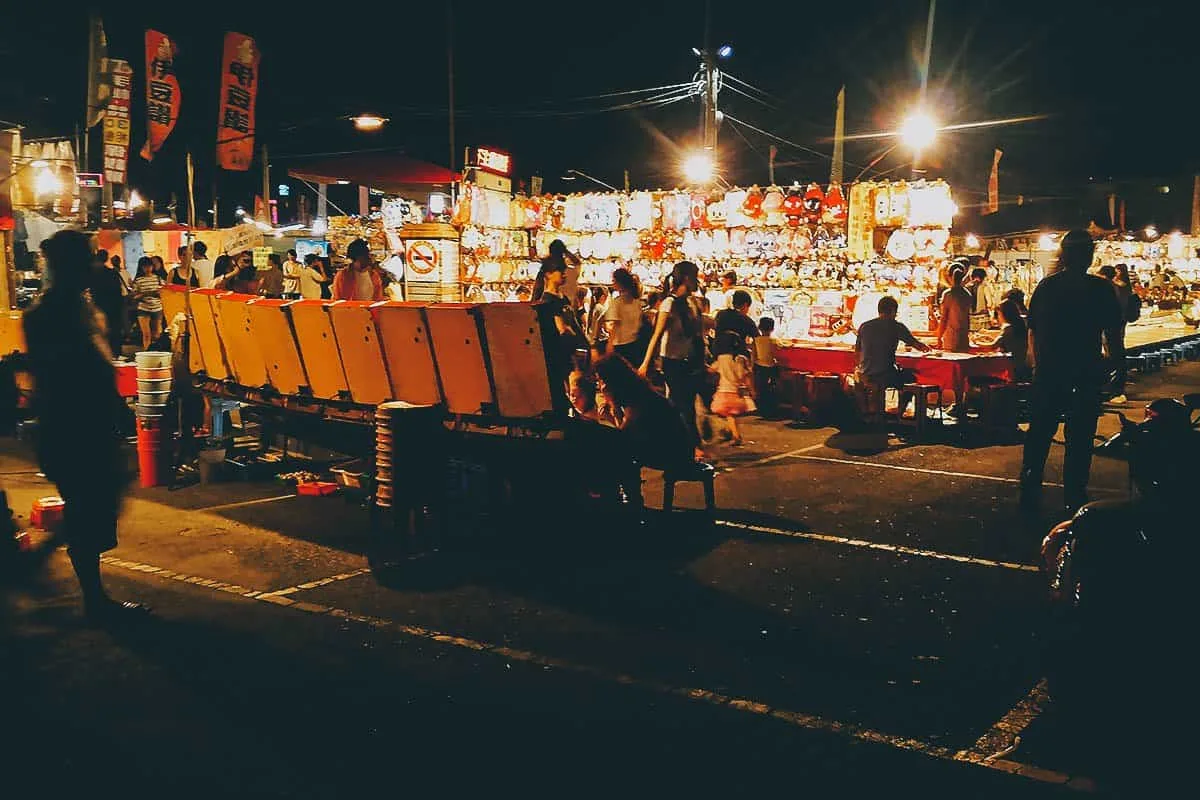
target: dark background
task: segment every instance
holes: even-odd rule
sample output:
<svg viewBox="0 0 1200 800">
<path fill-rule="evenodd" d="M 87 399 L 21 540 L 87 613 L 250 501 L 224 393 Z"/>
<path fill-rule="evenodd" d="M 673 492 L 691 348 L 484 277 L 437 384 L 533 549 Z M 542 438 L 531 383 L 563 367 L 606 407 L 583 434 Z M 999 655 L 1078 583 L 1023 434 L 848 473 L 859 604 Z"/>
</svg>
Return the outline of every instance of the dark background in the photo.
<svg viewBox="0 0 1200 800">
<path fill-rule="evenodd" d="M 1098 207 L 1110 180 L 1130 201 L 1130 224 L 1186 225 L 1195 155 L 1196 5 L 1159 2 L 1120 3 L 1107 0 L 942 0 L 937 6 L 928 100 L 944 124 L 1043 114 L 1036 122 L 942 134 L 924 166 L 950 180 L 966 213 L 983 199 L 993 147 L 1002 147 L 1001 192 L 1005 202 L 1060 204 Z M 401 148 L 415 157 L 447 164 L 447 3 L 260 4 L 246 3 L 101 5 L 111 56 L 128 58 L 135 70 L 131 185 L 164 205 L 173 190 L 183 195 L 184 153 L 191 148 L 197 164 L 197 206 L 206 210 L 215 178 L 224 210 L 250 201 L 262 178 L 257 165 L 247 174 L 217 173 L 212 166 L 222 32 L 234 29 L 256 37 L 264 54 L 258 107 L 260 136 L 272 149 L 273 185 L 283 178 L 290 155 L 381 147 Z M 703 0 L 652 3 L 615 0 L 589 5 L 533 0 L 518 5 L 457 0 L 453 9 L 458 167 L 463 145 L 484 144 L 512 151 L 517 177 L 541 174 L 549 190 L 585 188 L 559 179 L 571 167 L 618 185 L 626 168 L 635 187 L 666 187 L 678 184 L 679 155 L 695 138 L 700 105 L 689 100 L 657 109 L 603 111 L 632 98 L 576 98 L 688 81 L 697 69 L 691 47 L 703 44 Z M 770 94 L 772 108 L 725 89 L 720 106 L 730 115 L 801 146 L 780 145 L 778 181 L 828 179 L 836 90 L 846 84 L 848 134 L 893 129 L 917 95 L 928 0 L 862 0 L 856 3 L 741 3 L 713 0 L 711 45 L 730 43 L 735 53 L 722 64 L 729 72 Z M 27 124 L 26 136 L 71 134 L 82 117 L 85 96 L 87 7 L 26 3 L 10 10 L 0 44 L 0 118 Z M 183 98 L 180 123 L 152 165 L 135 155 L 144 140 L 142 31 L 151 26 L 176 38 Z M 720 159 L 724 175 L 734 183 L 766 182 L 766 152 L 773 140 L 727 121 L 721 130 Z M 889 143 L 884 139 L 848 143 L 846 177 L 850 179 Z M 368 110 L 391 117 L 383 132 L 362 134 L 337 117 Z M 900 147 L 877 167 L 903 176 L 906 158 Z M 93 169 L 99 166 L 98 143 L 93 139 Z"/>
</svg>

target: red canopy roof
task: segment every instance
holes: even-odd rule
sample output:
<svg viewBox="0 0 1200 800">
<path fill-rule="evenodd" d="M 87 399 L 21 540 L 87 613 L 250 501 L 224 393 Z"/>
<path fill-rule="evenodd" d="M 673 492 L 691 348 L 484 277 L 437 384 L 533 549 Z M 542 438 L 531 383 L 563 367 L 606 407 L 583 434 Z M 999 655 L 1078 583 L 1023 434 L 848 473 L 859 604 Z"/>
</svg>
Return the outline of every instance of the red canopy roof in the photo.
<svg viewBox="0 0 1200 800">
<path fill-rule="evenodd" d="M 413 159 L 395 152 L 372 152 L 324 156 L 293 162 L 288 171 L 289 176 L 313 183 L 333 184 L 344 181 L 396 194 L 428 192 L 431 188 L 448 186 L 459 180 L 460 174 L 437 165 Z"/>
</svg>

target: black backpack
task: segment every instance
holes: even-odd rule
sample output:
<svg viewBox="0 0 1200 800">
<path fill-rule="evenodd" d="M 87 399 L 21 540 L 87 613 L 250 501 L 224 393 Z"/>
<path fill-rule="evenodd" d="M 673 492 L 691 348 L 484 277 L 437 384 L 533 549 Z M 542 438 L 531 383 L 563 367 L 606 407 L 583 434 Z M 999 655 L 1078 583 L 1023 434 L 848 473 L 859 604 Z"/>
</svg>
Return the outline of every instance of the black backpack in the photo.
<svg viewBox="0 0 1200 800">
<path fill-rule="evenodd" d="M 1136 322 L 1140 317 L 1142 306 L 1142 301 L 1139 295 L 1135 292 L 1131 292 L 1125 310 L 1125 321 L 1128 323 Z"/>
</svg>

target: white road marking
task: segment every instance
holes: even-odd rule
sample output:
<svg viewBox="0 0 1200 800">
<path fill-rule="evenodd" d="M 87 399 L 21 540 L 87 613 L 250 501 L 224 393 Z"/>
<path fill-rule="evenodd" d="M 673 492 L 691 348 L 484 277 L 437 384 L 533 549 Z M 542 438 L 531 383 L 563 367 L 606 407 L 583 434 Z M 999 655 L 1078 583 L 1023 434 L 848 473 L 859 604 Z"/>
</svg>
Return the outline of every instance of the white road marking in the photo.
<svg viewBox="0 0 1200 800">
<path fill-rule="evenodd" d="M 279 496 L 231 503 L 190 510 L 195 513 L 204 513 L 255 505 L 274 502 L 293 498 L 297 496 L 295 493 Z"/>
<path fill-rule="evenodd" d="M 801 460 L 842 464 L 868 468 L 885 469 L 946 477 L 954 477 L 1012 484 L 1019 484 L 1019 478 L 914 467 L 902 465 L 886 464 L 847 459 L 817 456 L 787 454 L 787 456 Z M 1121 494 L 1126 490 L 1099 487 L 1089 487 L 1089 491 L 1106 493 Z M 1064 488 L 1062 483 L 1044 482 L 1044 486 Z"/>
<path fill-rule="evenodd" d="M 266 593 L 270 596 L 286 596 L 301 591 L 313 589 L 336 582 L 347 580 L 370 573 L 371 569 L 367 567 L 315 580 Z"/>
<path fill-rule="evenodd" d="M 1048 681 L 1043 678 L 1008 712 L 982 735 L 971 748 L 958 752 L 955 756 L 955 760 L 966 761 L 991 761 L 999 759 L 1012 753 L 1019 747 L 1021 734 L 1039 715 L 1042 709 L 1049 700 Z"/>
<path fill-rule="evenodd" d="M 848 546 L 953 562 L 1031 572 L 1040 572 L 1040 566 L 1014 562 L 1000 561 L 957 554 L 951 554 L 919 548 L 875 542 L 866 540 L 821 533 L 790 530 L 725 520 L 716 520 L 717 525 L 763 534 L 803 539 Z"/>
<path fill-rule="evenodd" d="M 318 616 L 326 615 L 375 628 L 385 629 L 410 637 L 483 653 L 535 666 L 560 669 L 594 679 L 726 708 L 731 710 L 775 719 L 800 728 L 819 731 L 855 741 L 877 744 L 925 755 L 942 761 L 955 761 L 1014 774 L 1036 781 L 1065 785 L 1072 788 L 1090 790 L 1096 787 L 1091 780 L 1002 759 L 959 759 L 960 751 L 914 738 L 894 735 L 806 713 L 777 708 L 765 703 L 699 688 L 676 686 L 518 649 L 445 633 L 384 618 L 361 614 L 343 609 L 295 601 L 275 593 L 246 592 L 243 596 Z M 163 569 L 103 555 L 103 563 L 136 572 L 163 573 Z M 174 575 L 175 580 L 193 580 L 186 576 Z M 214 586 L 230 586 L 214 581 Z"/>
</svg>

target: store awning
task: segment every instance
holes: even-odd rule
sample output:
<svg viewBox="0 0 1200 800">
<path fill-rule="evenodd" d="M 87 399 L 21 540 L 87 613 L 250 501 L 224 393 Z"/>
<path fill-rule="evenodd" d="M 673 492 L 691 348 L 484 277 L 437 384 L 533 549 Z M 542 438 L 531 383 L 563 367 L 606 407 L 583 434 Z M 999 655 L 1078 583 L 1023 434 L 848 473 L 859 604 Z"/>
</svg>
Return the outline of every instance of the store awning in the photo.
<svg viewBox="0 0 1200 800">
<path fill-rule="evenodd" d="M 295 161 L 289 165 L 288 176 L 316 184 L 335 184 L 342 181 L 400 195 L 420 195 L 439 189 L 447 189 L 461 177 L 458 173 L 440 166 L 408 157 L 394 152 L 372 152 L 331 155 Z"/>
</svg>

